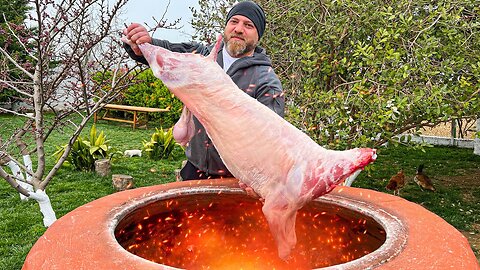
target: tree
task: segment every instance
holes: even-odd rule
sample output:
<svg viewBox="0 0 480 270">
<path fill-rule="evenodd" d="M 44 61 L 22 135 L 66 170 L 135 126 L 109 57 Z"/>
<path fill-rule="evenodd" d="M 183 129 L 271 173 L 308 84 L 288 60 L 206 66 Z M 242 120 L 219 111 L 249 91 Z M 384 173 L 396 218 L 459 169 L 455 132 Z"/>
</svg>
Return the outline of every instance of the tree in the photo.
<svg viewBox="0 0 480 270">
<path fill-rule="evenodd" d="M 290 116 L 295 116 L 295 122 L 321 143 L 344 147 L 352 145 L 381 144 L 408 130 L 456 118 L 475 115 L 478 111 L 478 75 L 479 69 L 478 24 L 478 7 L 469 1 L 458 1 L 414 2 L 403 1 L 387 2 L 381 1 L 359 2 L 355 1 L 337 2 L 326 2 L 318 5 L 296 9 L 290 19 L 287 25 L 295 25 L 301 31 L 289 30 L 290 38 L 295 39 L 295 48 L 286 51 L 295 53 L 290 57 L 302 65 L 287 74 L 302 85 L 302 93 L 295 94 Z M 286 7 L 293 8 L 289 2 L 284 5 L 268 6 L 277 9 L 274 14 L 284 12 Z M 273 42 L 278 45 L 282 42 L 280 33 L 271 33 Z M 280 48 L 272 43 L 268 48 Z"/>
<path fill-rule="evenodd" d="M 237 0 L 224 0 L 220 1 L 202 0 L 197 1 L 201 10 L 197 10 L 193 7 L 190 8 L 192 12 L 193 20 L 192 18 L 191 23 L 192 27 L 196 30 L 196 34 L 191 38 L 198 39 L 207 43 L 210 44 L 216 40 L 216 35 L 223 33 L 223 29 L 225 25 L 225 20 L 229 9 Z"/>
<path fill-rule="evenodd" d="M 288 107 L 287 120 L 307 133 L 319 143 L 334 148 L 344 148 L 356 146 L 378 146 L 409 130 L 419 131 L 422 126 L 433 126 L 440 122 L 463 117 L 476 117 L 479 111 L 480 45 L 479 7 L 471 1 L 387 1 L 327 1 L 315 2 L 303 0 L 285 1 L 271 1 L 259 0 L 267 15 L 267 30 L 261 41 L 261 45 L 266 48 L 282 81 L 286 92 Z M 207 19 L 198 16 L 193 21 Z M 209 24 L 198 22 L 197 26 Z M 219 1 L 227 5 L 228 0 Z"/>
<path fill-rule="evenodd" d="M 37 200 L 44 217 L 44 226 L 49 226 L 56 218 L 45 189 L 69 154 L 72 146 L 87 123 L 94 113 L 111 100 L 121 91 L 129 86 L 137 66 L 127 65 L 127 61 L 131 63 L 120 43 L 120 32 L 123 27 L 117 20 L 117 15 L 129 0 L 117 0 L 113 4 L 106 0 L 73 0 L 59 1 L 29 0 L 28 5 L 34 7 L 27 21 L 19 23 L 11 21 L 6 23 L 8 36 L 20 45 L 23 54 L 13 53 L 0 46 L 0 55 L 9 61 L 9 65 L 0 70 L 0 90 L 11 89 L 22 96 L 25 103 L 25 110 L 11 110 L 0 107 L 0 111 L 16 114 L 26 119 L 22 128 L 15 130 L 9 138 L 0 138 L 0 177 L 4 179 L 24 197 Z M 46 168 L 46 156 L 45 143 L 51 133 L 57 130 L 70 133 L 70 138 L 63 154 L 51 169 Z M 12 76 L 13 72 L 19 76 Z"/>
</svg>

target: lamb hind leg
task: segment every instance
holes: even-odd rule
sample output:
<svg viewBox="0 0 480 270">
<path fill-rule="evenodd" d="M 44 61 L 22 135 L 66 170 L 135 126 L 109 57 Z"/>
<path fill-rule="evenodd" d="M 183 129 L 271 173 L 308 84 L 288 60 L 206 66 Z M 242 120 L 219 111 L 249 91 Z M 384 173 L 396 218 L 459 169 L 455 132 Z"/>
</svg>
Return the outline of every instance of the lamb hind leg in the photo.
<svg viewBox="0 0 480 270">
<path fill-rule="evenodd" d="M 180 118 L 174 126 L 173 131 L 173 135 L 176 142 L 183 146 L 187 145 L 187 144 L 191 139 L 195 133 L 195 127 L 192 114 L 188 109 L 188 108 L 184 106 L 182 113 Z"/>
<path fill-rule="evenodd" d="M 295 230 L 295 223 L 298 206 L 295 202 L 289 201 L 287 195 L 288 191 L 283 186 L 277 188 L 268 195 L 266 196 L 264 205 L 262 210 L 268 222 L 270 230 L 276 242 L 278 250 L 278 254 L 281 259 L 286 260 L 288 259 L 292 249 L 293 249 L 297 242 Z"/>
</svg>

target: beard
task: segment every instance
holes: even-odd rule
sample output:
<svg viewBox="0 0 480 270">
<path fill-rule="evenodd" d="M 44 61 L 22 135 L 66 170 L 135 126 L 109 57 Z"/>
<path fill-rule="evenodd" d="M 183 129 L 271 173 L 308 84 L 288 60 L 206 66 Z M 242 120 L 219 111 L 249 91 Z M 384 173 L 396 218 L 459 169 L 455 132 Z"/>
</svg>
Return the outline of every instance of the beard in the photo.
<svg viewBox="0 0 480 270">
<path fill-rule="evenodd" d="M 253 51 L 256 46 L 257 45 L 253 42 L 248 40 L 232 40 L 233 35 L 229 36 L 226 40 L 226 48 L 230 55 L 235 58 L 240 58 L 240 57 Z"/>
</svg>

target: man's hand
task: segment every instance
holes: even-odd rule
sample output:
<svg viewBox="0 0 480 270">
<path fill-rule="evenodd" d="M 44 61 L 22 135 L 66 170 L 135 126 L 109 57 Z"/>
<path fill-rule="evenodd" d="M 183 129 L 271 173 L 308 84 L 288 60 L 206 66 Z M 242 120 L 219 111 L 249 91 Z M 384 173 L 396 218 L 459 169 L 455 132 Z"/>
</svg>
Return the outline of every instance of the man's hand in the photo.
<svg viewBox="0 0 480 270">
<path fill-rule="evenodd" d="M 152 39 L 150 35 L 145 27 L 137 23 L 132 23 L 132 24 L 123 30 L 124 38 L 124 42 L 131 46 L 132 49 L 136 55 L 141 56 L 142 56 L 142 53 L 138 46 L 139 45 L 145 43 L 152 43 Z"/>
<path fill-rule="evenodd" d="M 247 193 L 247 195 L 253 198 L 258 199 L 263 203 L 264 201 L 264 199 L 259 196 L 253 189 L 245 184 L 246 183 L 239 182 L 239 186 Z"/>
</svg>

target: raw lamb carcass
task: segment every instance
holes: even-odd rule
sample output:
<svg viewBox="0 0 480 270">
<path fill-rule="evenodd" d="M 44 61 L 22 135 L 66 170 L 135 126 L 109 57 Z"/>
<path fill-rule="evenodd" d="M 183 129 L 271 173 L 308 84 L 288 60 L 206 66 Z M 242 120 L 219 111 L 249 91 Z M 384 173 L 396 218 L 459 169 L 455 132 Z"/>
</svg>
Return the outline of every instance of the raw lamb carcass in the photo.
<svg viewBox="0 0 480 270">
<path fill-rule="evenodd" d="M 262 211 L 265 215 L 272 233 L 277 244 L 279 256 L 286 260 L 296 243 L 295 224 L 297 210 L 310 201 L 330 191 L 357 170 L 362 169 L 377 158 L 374 149 L 355 149 L 344 151 L 335 151 L 324 149 L 305 134 L 286 121 L 271 110 L 239 89 L 231 79 L 214 60 L 220 45 L 220 37 L 213 51 L 208 58 L 194 54 L 177 53 L 149 44 L 140 45 L 140 49 L 147 60 L 155 76 L 162 80 L 169 90 L 179 98 L 189 110 L 203 125 L 229 171 L 242 183 L 253 188 L 265 201 Z M 180 128 L 175 137 L 184 143 L 192 136 L 191 114 L 185 113 L 175 128 Z"/>
</svg>

